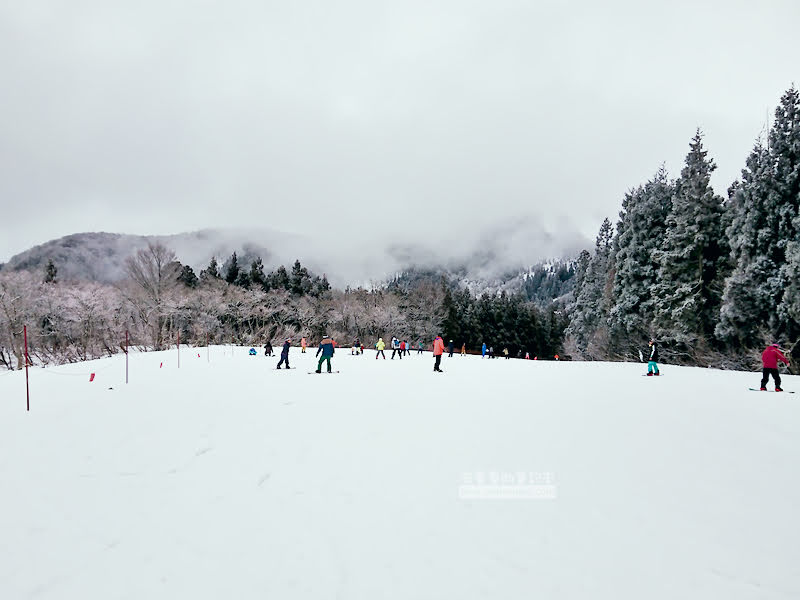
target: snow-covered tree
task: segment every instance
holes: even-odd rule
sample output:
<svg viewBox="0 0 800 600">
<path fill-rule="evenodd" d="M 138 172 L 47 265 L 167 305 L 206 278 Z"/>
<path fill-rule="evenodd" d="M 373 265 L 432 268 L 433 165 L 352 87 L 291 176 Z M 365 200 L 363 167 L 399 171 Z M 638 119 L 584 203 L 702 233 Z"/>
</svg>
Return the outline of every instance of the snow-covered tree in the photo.
<svg viewBox="0 0 800 600">
<path fill-rule="evenodd" d="M 201 271 L 200 277 L 204 280 L 217 279 L 221 278 L 219 271 L 218 264 L 215 256 L 212 257 L 207 268 Z"/>
<path fill-rule="evenodd" d="M 610 295 L 609 285 L 613 280 L 613 270 L 611 260 L 613 229 L 610 221 L 607 217 L 603 222 L 596 239 L 595 250 L 584 272 L 579 264 L 579 284 L 575 291 L 576 295 L 575 302 L 570 317 L 570 323 L 565 333 L 572 337 L 579 352 L 590 358 L 605 358 L 608 347 L 608 323 Z"/>
<path fill-rule="evenodd" d="M 230 284 L 235 284 L 239 275 L 240 270 L 238 264 L 238 260 L 236 252 L 233 253 L 227 262 L 224 269 L 225 273 L 225 281 Z"/>
<path fill-rule="evenodd" d="M 624 354 L 650 336 L 652 323 L 655 313 L 653 289 L 657 281 L 659 263 L 655 255 L 665 238 L 667 216 L 670 210 L 675 189 L 674 183 L 669 180 L 666 169 L 662 166 L 653 178 L 644 185 L 630 191 L 624 199 L 614 243 L 614 258 L 615 272 L 613 286 L 614 303 L 610 312 L 613 345 Z"/>
<path fill-rule="evenodd" d="M 742 182 L 735 187 L 730 206 L 731 217 L 728 232 L 734 269 L 726 282 L 717 335 L 735 348 L 752 347 L 784 337 L 795 341 L 800 334 L 797 275 L 800 271 L 800 143 L 800 95 L 794 87 L 783 95 L 775 113 L 775 122 L 768 135 L 768 146 L 758 143 L 748 159 L 746 168 L 742 172 Z"/>
<path fill-rule="evenodd" d="M 722 293 L 721 271 L 726 263 L 728 253 L 726 240 L 722 229 L 723 199 L 714 193 L 709 178 L 716 166 L 703 147 L 702 134 L 698 129 L 692 141 L 680 177 L 677 181 L 662 247 L 655 255 L 659 262 L 658 283 L 654 288 L 656 314 L 654 326 L 661 340 L 673 341 L 687 348 L 698 348 L 705 345 L 711 337 L 718 319 Z"/>
<path fill-rule="evenodd" d="M 57 282 L 57 276 L 58 270 L 55 265 L 51 258 L 46 265 L 45 272 L 44 282 L 53 284 Z"/>
<path fill-rule="evenodd" d="M 131 303 L 135 306 L 142 324 L 150 331 L 150 339 L 152 347 L 157 350 L 163 349 L 165 328 L 167 324 L 167 317 L 172 299 L 170 295 L 178 284 L 177 277 L 175 255 L 173 251 L 158 243 L 149 243 L 147 248 L 139 251 L 126 261 L 126 271 L 133 285 L 127 295 Z"/>
</svg>

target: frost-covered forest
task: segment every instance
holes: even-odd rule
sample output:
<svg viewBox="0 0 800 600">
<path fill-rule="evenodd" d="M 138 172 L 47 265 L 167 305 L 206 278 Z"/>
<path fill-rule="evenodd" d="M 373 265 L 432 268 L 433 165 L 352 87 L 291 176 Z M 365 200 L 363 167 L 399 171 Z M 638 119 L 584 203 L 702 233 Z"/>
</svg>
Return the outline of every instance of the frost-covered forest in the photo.
<svg viewBox="0 0 800 600">
<path fill-rule="evenodd" d="M 661 341 L 665 359 L 677 362 L 719 366 L 757 366 L 757 352 L 767 343 L 778 342 L 792 349 L 800 336 L 800 168 L 800 96 L 794 86 L 782 96 L 770 131 L 755 144 L 740 178 L 729 187 L 726 199 L 714 193 L 709 180 L 716 165 L 705 148 L 700 130 L 694 135 L 680 175 L 672 180 L 662 167 L 649 181 L 627 192 L 615 227 L 606 219 L 600 229 L 593 252 L 584 251 L 578 259 L 574 297 L 569 300 L 567 344 L 576 354 L 589 359 L 635 358 L 645 339 L 653 335 Z"/>
<path fill-rule="evenodd" d="M 297 260 L 290 269 L 282 267 L 265 274 L 260 258 L 240 266 L 235 252 L 221 268 L 215 259 L 197 275 L 190 266 L 182 265 L 168 248 L 155 242 L 126 261 L 127 279 L 117 285 L 83 282 L 60 283 L 57 269 L 51 262 L 43 272 L 9 271 L 0 272 L 0 364 L 11 370 L 24 364 L 24 327 L 27 327 L 29 357 L 34 364 L 70 362 L 105 356 L 122 351 L 127 330 L 131 346 L 144 350 L 158 350 L 177 344 L 235 343 L 257 346 L 305 336 L 313 343 L 327 333 L 346 345 L 358 338 L 371 346 L 381 336 L 388 339 L 392 336 L 427 345 L 441 329 L 444 318 L 453 315 L 453 284 L 441 277 L 397 278 L 390 284 L 369 289 L 332 290 L 326 279 L 312 274 Z M 485 296 L 470 314 L 471 336 L 458 341 L 479 346 L 483 341 L 515 351 L 550 352 L 559 347 L 562 327 L 550 327 L 554 309 L 546 312 L 519 296 Z"/>
<path fill-rule="evenodd" d="M 756 142 L 739 179 L 730 186 L 726 198 L 715 194 L 709 180 L 715 166 L 699 129 L 692 139 L 680 175 L 673 179 L 662 166 L 648 182 L 632 188 L 624 197 L 618 222 L 603 221 L 594 248 L 571 261 L 556 260 L 517 275 L 515 280 L 482 291 L 452 273 L 409 270 L 378 286 L 338 290 L 297 262 L 266 274 L 260 258 L 241 265 L 235 253 L 220 266 L 214 258 L 198 275 L 161 243 L 151 243 L 125 262 L 126 279 L 115 284 L 61 280 L 52 261 L 45 270 L 0 270 L 0 365 L 12 370 L 24 364 L 23 327 L 27 326 L 30 361 L 42 364 L 84 360 L 120 352 L 127 330 L 133 347 L 158 350 L 176 344 L 235 343 L 255 345 L 303 336 L 313 341 L 328 333 L 345 345 L 357 337 L 371 346 L 380 335 L 428 344 L 436 333 L 476 351 L 484 341 L 499 350 L 550 357 L 559 352 L 585 359 L 635 360 L 650 336 L 659 339 L 665 361 L 725 367 L 751 368 L 764 344 L 777 341 L 792 349 L 800 335 L 800 97 L 794 86 L 780 100 L 771 129 Z"/>
</svg>

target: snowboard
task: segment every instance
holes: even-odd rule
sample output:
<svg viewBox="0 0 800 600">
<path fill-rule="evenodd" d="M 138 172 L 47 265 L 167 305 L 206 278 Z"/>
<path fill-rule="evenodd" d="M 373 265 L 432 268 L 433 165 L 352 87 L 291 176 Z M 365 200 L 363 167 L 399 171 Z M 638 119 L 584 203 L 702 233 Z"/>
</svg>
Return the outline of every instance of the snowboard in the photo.
<svg viewBox="0 0 800 600">
<path fill-rule="evenodd" d="M 325 371 L 318 373 L 316 371 L 308 372 L 308 374 L 336 374 L 341 372 L 338 370 L 334 370 L 329 372 Z"/>
<path fill-rule="evenodd" d="M 658 376 L 654 375 L 650 377 L 662 377 L 665 375 L 663 374 L 659 374 Z M 641 375 L 646 377 L 649 376 L 646 373 L 644 374 Z"/>
<path fill-rule="evenodd" d="M 751 391 L 759 391 L 777 393 L 784 393 L 791 394 L 796 393 L 793 391 L 784 390 L 781 392 L 776 392 L 773 390 L 761 390 L 757 388 L 747 388 Z"/>
<path fill-rule="evenodd" d="M 273 369 L 276 370 L 283 370 L 296 369 L 296 367 L 288 367 L 290 368 L 284 367 L 279 368 L 281 369 Z"/>
</svg>

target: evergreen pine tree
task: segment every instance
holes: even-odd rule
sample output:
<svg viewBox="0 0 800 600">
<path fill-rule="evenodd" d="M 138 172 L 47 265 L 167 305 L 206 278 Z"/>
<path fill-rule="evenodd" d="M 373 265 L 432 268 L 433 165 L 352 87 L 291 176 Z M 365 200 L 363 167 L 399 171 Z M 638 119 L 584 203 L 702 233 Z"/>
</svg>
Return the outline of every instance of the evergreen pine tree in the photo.
<svg viewBox="0 0 800 600">
<path fill-rule="evenodd" d="M 289 285 L 289 290 L 296 295 L 305 295 L 310 293 L 312 289 L 312 281 L 309 273 L 307 269 L 301 265 L 300 261 L 296 260 L 292 268 Z"/>
<path fill-rule="evenodd" d="M 770 149 L 773 159 L 773 185 L 770 190 L 770 203 L 777 208 L 777 224 L 779 235 L 779 245 L 784 245 L 784 261 L 779 270 L 778 277 L 782 288 L 774 300 L 779 302 L 777 309 L 777 326 L 773 336 L 795 341 L 800 337 L 800 322 L 796 317 L 800 310 L 799 283 L 796 276 L 800 268 L 800 94 L 794 87 L 785 93 L 781 100 L 770 136 Z"/>
<path fill-rule="evenodd" d="M 609 313 L 612 332 L 612 341 L 616 351 L 625 354 L 651 335 L 650 329 L 655 313 L 653 288 L 657 280 L 659 264 L 655 254 L 665 237 L 667 215 L 670 210 L 675 189 L 674 184 L 670 181 L 663 165 L 650 181 L 627 194 L 624 200 L 614 244 L 614 256 L 615 272 L 613 286 L 614 305 Z"/>
<path fill-rule="evenodd" d="M 207 268 L 201 271 L 201 279 L 219 279 L 220 275 L 217 261 L 215 256 L 212 257 Z"/>
<path fill-rule="evenodd" d="M 794 87 L 783 95 L 775 113 L 775 121 L 768 135 L 769 144 L 767 148 L 757 144 L 747 161 L 741 184 L 735 189 L 730 209 L 732 216 L 728 232 L 731 242 L 731 254 L 735 267 L 727 281 L 717 334 L 734 347 L 754 347 L 768 341 L 784 337 L 795 341 L 800 333 L 797 275 L 800 271 L 800 150 L 800 95 Z"/>
<path fill-rule="evenodd" d="M 57 269 L 52 259 L 50 259 L 45 269 L 44 283 L 50 283 L 54 284 L 57 283 Z"/>
<path fill-rule="evenodd" d="M 234 280 L 234 285 L 245 288 L 250 288 L 251 282 L 250 276 L 248 271 L 243 269 L 239 269 L 239 271 L 235 281 Z"/>
<path fill-rule="evenodd" d="M 237 255 L 234 251 L 228 262 L 225 277 L 226 282 L 230 284 L 234 284 L 238 278 L 240 269 L 239 270 Z"/>
<path fill-rule="evenodd" d="M 264 272 L 262 259 L 259 257 L 252 262 L 249 274 L 249 278 L 252 285 L 265 289 L 266 280 L 266 277 Z"/>
<path fill-rule="evenodd" d="M 768 192 L 770 173 L 770 159 L 768 149 L 758 142 L 752 151 L 742 172 L 742 183 L 733 186 L 727 212 L 729 216 L 727 230 L 734 270 L 726 280 L 720 312 L 720 320 L 715 330 L 715 335 L 736 350 L 755 344 L 755 332 L 761 327 L 768 325 L 774 312 L 775 275 L 777 271 L 776 259 L 777 239 L 768 223 Z"/>
<path fill-rule="evenodd" d="M 282 265 L 267 277 L 267 281 L 270 289 L 279 289 L 290 290 L 290 280 L 289 275 L 285 267 Z"/>
<path fill-rule="evenodd" d="M 197 287 L 198 279 L 190 265 L 183 265 L 180 270 L 178 277 L 178 281 L 179 281 L 189 288 L 193 288 Z"/>
<path fill-rule="evenodd" d="M 718 319 L 722 290 L 719 274 L 727 259 L 727 246 L 722 229 L 723 199 L 712 191 L 710 176 L 716 166 L 703 147 L 702 134 L 698 129 L 691 143 L 673 198 L 662 249 L 655 253 L 659 261 L 658 283 L 654 288 L 656 307 L 655 329 L 662 340 L 672 340 L 688 348 L 703 345 L 710 340 Z"/>
<path fill-rule="evenodd" d="M 602 224 L 596 240 L 595 251 L 584 271 L 580 261 L 578 269 L 579 285 L 576 289 L 576 297 L 566 334 L 572 336 L 578 349 L 582 354 L 594 358 L 605 357 L 607 350 L 607 322 L 609 311 L 609 295 L 606 290 L 613 272 L 610 268 L 613 237 L 613 227 L 607 217 Z"/>
</svg>

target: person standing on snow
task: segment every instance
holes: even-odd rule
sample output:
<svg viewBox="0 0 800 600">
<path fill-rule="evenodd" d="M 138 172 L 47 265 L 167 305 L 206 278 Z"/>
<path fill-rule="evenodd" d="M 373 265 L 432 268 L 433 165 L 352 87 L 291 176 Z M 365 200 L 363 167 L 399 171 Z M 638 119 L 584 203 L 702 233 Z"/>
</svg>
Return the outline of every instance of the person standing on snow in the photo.
<svg viewBox="0 0 800 600">
<path fill-rule="evenodd" d="M 424 347 L 424 345 L 422 341 L 421 340 L 418 344 L 418 355 L 423 353 Z"/>
<path fill-rule="evenodd" d="M 289 351 L 291 344 L 291 339 L 286 339 L 283 346 L 279 362 L 276 369 L 281 369 L 281 365 L 285 362 L 286 366 L 286 370 L 290 368 L 289 363 Z"/>
<path fill-rule="evenodd" d="M 485 341 L 482 345 L 482 351 L 481 349 L 482 355 L 482 359 L 485 358 L 487 351 L 487 347 Z"/>
<path fill-rule="evenodd" d="M 390 358 L 392 361 L 395 356 L 395 354 L 400 352 L 400 344 L 399 340 L 395 337 L 393 337 L 391 341 L 392 350 L 392 354 Z M 400 359 L 402 359 L 402 354 L 400 354 Z"/>
<path fill-rule="evenodd" d="M 264 348 L 265 352 L 265 356 L 267 356 L 271 357 L 273 354 L 273 348 L 270 341 L 268 340 L 265 345 Z"/>
<path fill-rule="evenodd" d="M 762 356 L 763 373 L 760 388 L 761 391 L 767 391 L 766 386 L 769 380 L 771 374 L 775 383 L 775 391 L 779 392 L 783 391 L 781 387 L 781 380 L 777 366 L 779 360 L 788 366 L 789 362 L 779 348 L 779 344 L 776 343 L 769 346 L 763 351 Z"/>
<path fill-rule="evenodd" d="M 461 356 L 465 356 L 466 354 L 466 348 L 465 344 L 466 343 L 462 344 L 461 352 Z"/>
<path fill-rule="evenodd" d="M 450 339 L 448 345 L 448 356 L 451 357 L 453 356 L 454 350 L 454 343 L 452 339 Z"/>
<path fill-rule="evenodd" d="M 379 339 L 375 346 L 377 351 L 376 354 L 376 360 L 378 359 L 379 355 L 383 357 L 384 361 L 386 359 L 384 351 L 385 347 L 385 342 L 381 339 L 383 338 L 379 338 Z"/>
<path fill-rule="evenodd" d="M 306 353 L 307 343 L 307 341 L 305 337 L 302 337 L 301 340 L 301 353 Z"/>
<path fill-rule="evenodd" d="M 657 362 L 659 358 L 658 351 L 658 347 L 654 339 L 650 339 L 649 344 L 650 350 L 648 360 L 648 369 L 647 376 L 659 375 L 659 371 L 658 367 Z"/>
<path fill-rule="evenodd" d="M 443 372 L 440 368 L 441 361 L 444 350 L 444 343 L 440 335 L 437 336 L 433 343 L 433 353 L 435 361 L 434 364 L 434 372 Z"/>
<path fill-rule="evenodd" d="M 324 361 L 327 361 L 327 372 L 330 373 L 332 369 L 331 363 L 331 359 L 335 351 L 334 346 L 334 342 L 327 334 L 322 340 L 317 351 L 316 356 L 319 356 L 322 352 L 322 356 L 319 360 L 316 373 L 321 373 L 321 368 Z"/>
</svg>

